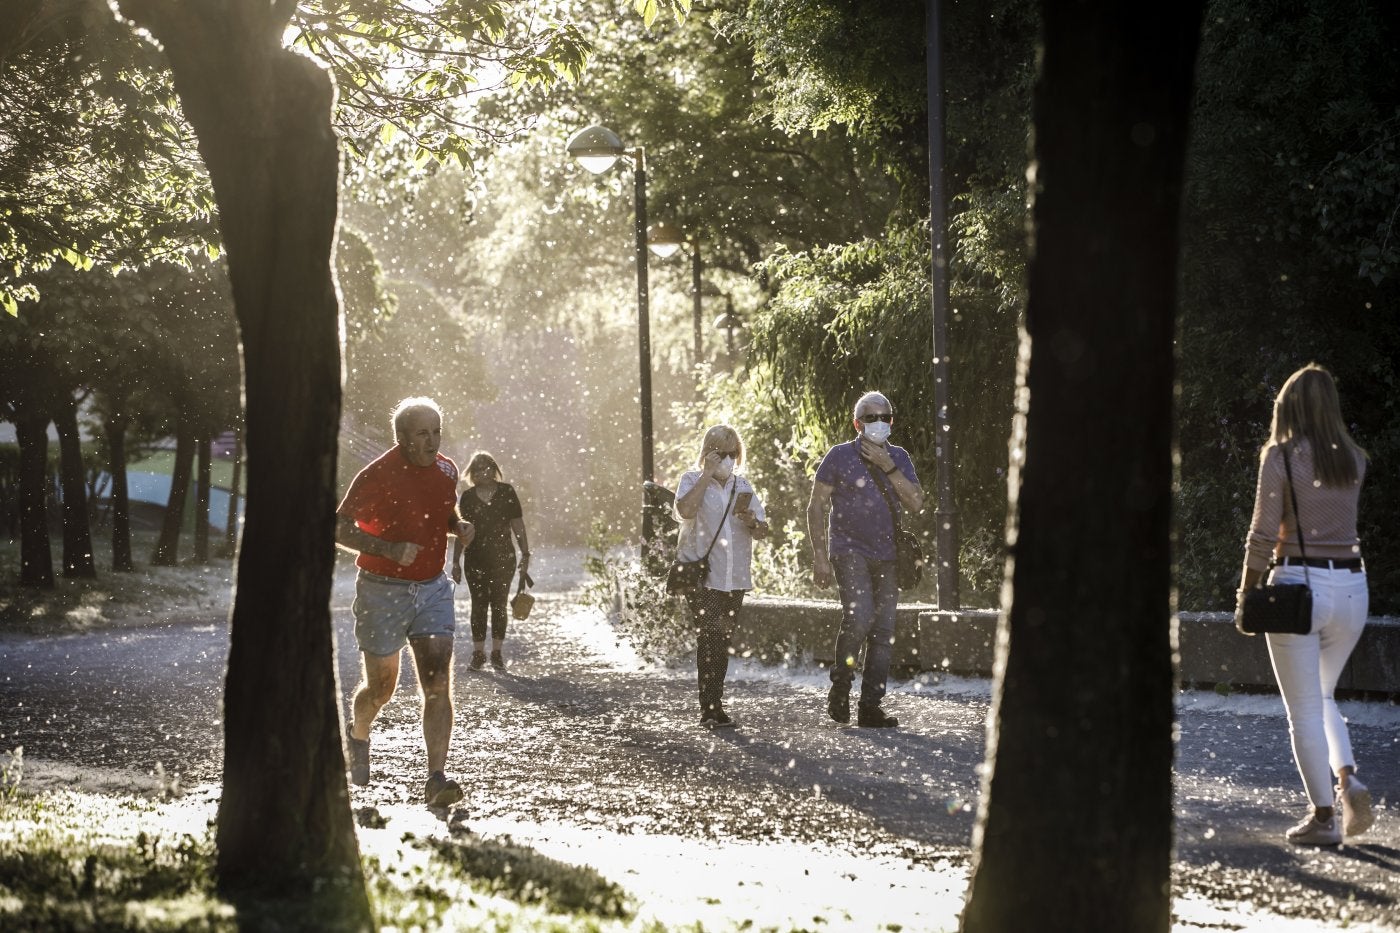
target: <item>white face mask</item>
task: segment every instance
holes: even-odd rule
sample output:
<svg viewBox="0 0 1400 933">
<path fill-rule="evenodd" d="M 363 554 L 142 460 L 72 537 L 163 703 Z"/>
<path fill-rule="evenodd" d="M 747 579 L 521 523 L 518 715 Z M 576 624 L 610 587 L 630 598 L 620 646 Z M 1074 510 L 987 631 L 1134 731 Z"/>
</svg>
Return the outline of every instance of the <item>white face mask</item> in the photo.
<svg viewBox="0 0 1400 933">
<path fill-rule="evenodd" d="M 730 457 L 723 457 L 715 470 L 713 475 L 722 481 L 727 480 L 733 472 L 734 463 L 734 459 Z"/>
<path fill-rule="evenodd" d="M 875 421 L 863 426 L 863 432 L 865 437 L 876 443 L 884 443 L 888 438 L 892 429 L 891 423 L 880 421 Z"/>
</svg>

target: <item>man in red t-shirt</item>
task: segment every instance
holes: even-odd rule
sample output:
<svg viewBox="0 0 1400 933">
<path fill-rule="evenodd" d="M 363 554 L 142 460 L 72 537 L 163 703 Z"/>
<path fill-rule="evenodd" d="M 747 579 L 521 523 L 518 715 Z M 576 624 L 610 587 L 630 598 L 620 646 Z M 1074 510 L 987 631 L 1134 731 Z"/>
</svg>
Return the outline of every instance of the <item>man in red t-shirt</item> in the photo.
<svg viewBox="0 0 1400 933">
<path fill-rule="evenodd" d="M 444 572 L 447 534 L 453 534 L 469 545 L 475 529 L 456 514 L 457 466 L 438 452 L 441 439 L 441 411 L 430 398 L 409 398 L 396 405 L 392 421 L 397 444 L 357 474 L 337 511 L 336 543 L 359 554 L 354 613 L 356 638 L 362 655 L 363 675 L 353 694 L 353 711 L 348 733 L 351 782 L 362 785 L 370 783 L 369 734 L 372 723 L 397 687 L 401 650 L 406 642 L 412 650 L 422 698 L 422 725 L 429 764 L 424 800 L 429 807 L 448 806 L 462 799 L 461 786 L 444 775 L 452 725 L 452 659 L 455 616 L 453 585 Z"/>
</svg>

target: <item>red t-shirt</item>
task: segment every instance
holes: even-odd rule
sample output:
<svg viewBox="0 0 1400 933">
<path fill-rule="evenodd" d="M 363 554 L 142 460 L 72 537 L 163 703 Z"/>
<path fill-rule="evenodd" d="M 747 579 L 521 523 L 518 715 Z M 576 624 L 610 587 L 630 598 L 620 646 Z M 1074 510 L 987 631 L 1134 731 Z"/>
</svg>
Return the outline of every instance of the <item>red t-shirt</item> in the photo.
<svg viewBox="0 0 1400 933">
<path fill-rule="evenodd" d="M 356 561 L 357 566 L 368 572 L 384 576 L 419 581 L 435 578 L 444 569 L 447 536 L 454 527 L 458 469 L 453 461 L 439 453 L 433 466 L 424 467 L 412 466 L 396 446 L 365 467 L 355 478 L 336 512 L 352 518 L 363 531 L 389 542 L 412 542 L 421 546 L 413 564 L 404 566 L 391 559 L 361 552 Z"/>
</svg>

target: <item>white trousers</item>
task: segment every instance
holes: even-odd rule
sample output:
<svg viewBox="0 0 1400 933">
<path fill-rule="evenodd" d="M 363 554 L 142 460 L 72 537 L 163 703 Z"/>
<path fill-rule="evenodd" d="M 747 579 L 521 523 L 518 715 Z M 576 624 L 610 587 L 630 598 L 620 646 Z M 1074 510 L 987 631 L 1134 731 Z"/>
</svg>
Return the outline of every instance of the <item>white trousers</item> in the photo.
<svg viewBox="0 0 1400 933">
<path fill-rule="evenodd" d="M 1312 630 L 1308 635 L 1267 634 L 1272 665 L 1286 709 L 1294 757 L 1311 804 L 1315 807 L 1334 807 L 1333 773 L 1347 766 L 1355 767 L 1348 730 L 1334 699 L 1335 686 L 1365 626 L 1370 605 L 1365 572 L 1308 567 L 1306 577 L 1302 566 L 1277 566 L 1271 574 L 1270 583 L 1310 583 L 1313 596 Z"/>
</svg>

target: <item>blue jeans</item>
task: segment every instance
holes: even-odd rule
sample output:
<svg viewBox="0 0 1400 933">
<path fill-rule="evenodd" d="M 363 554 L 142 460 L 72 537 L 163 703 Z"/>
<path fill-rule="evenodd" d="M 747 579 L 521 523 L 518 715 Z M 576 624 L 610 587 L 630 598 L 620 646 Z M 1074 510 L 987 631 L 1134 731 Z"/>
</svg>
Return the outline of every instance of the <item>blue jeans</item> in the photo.
<svg viewBox="0 0 1400 933">
<path fill-rule="evenodd" d="M 870 559 L 858 554 L 832 554 L 831 559 L 842 605 L 842 620 L 836 643 L 835 656 L 830 676 L 833 683 L 849 690 L 854 676 L 854 667 L 862 645 L 866 647 L 859 706 L 872 709 L 878 707 L 885 695 L 894 639 L 898 593 L 895 561 Z"/>
</svg>

